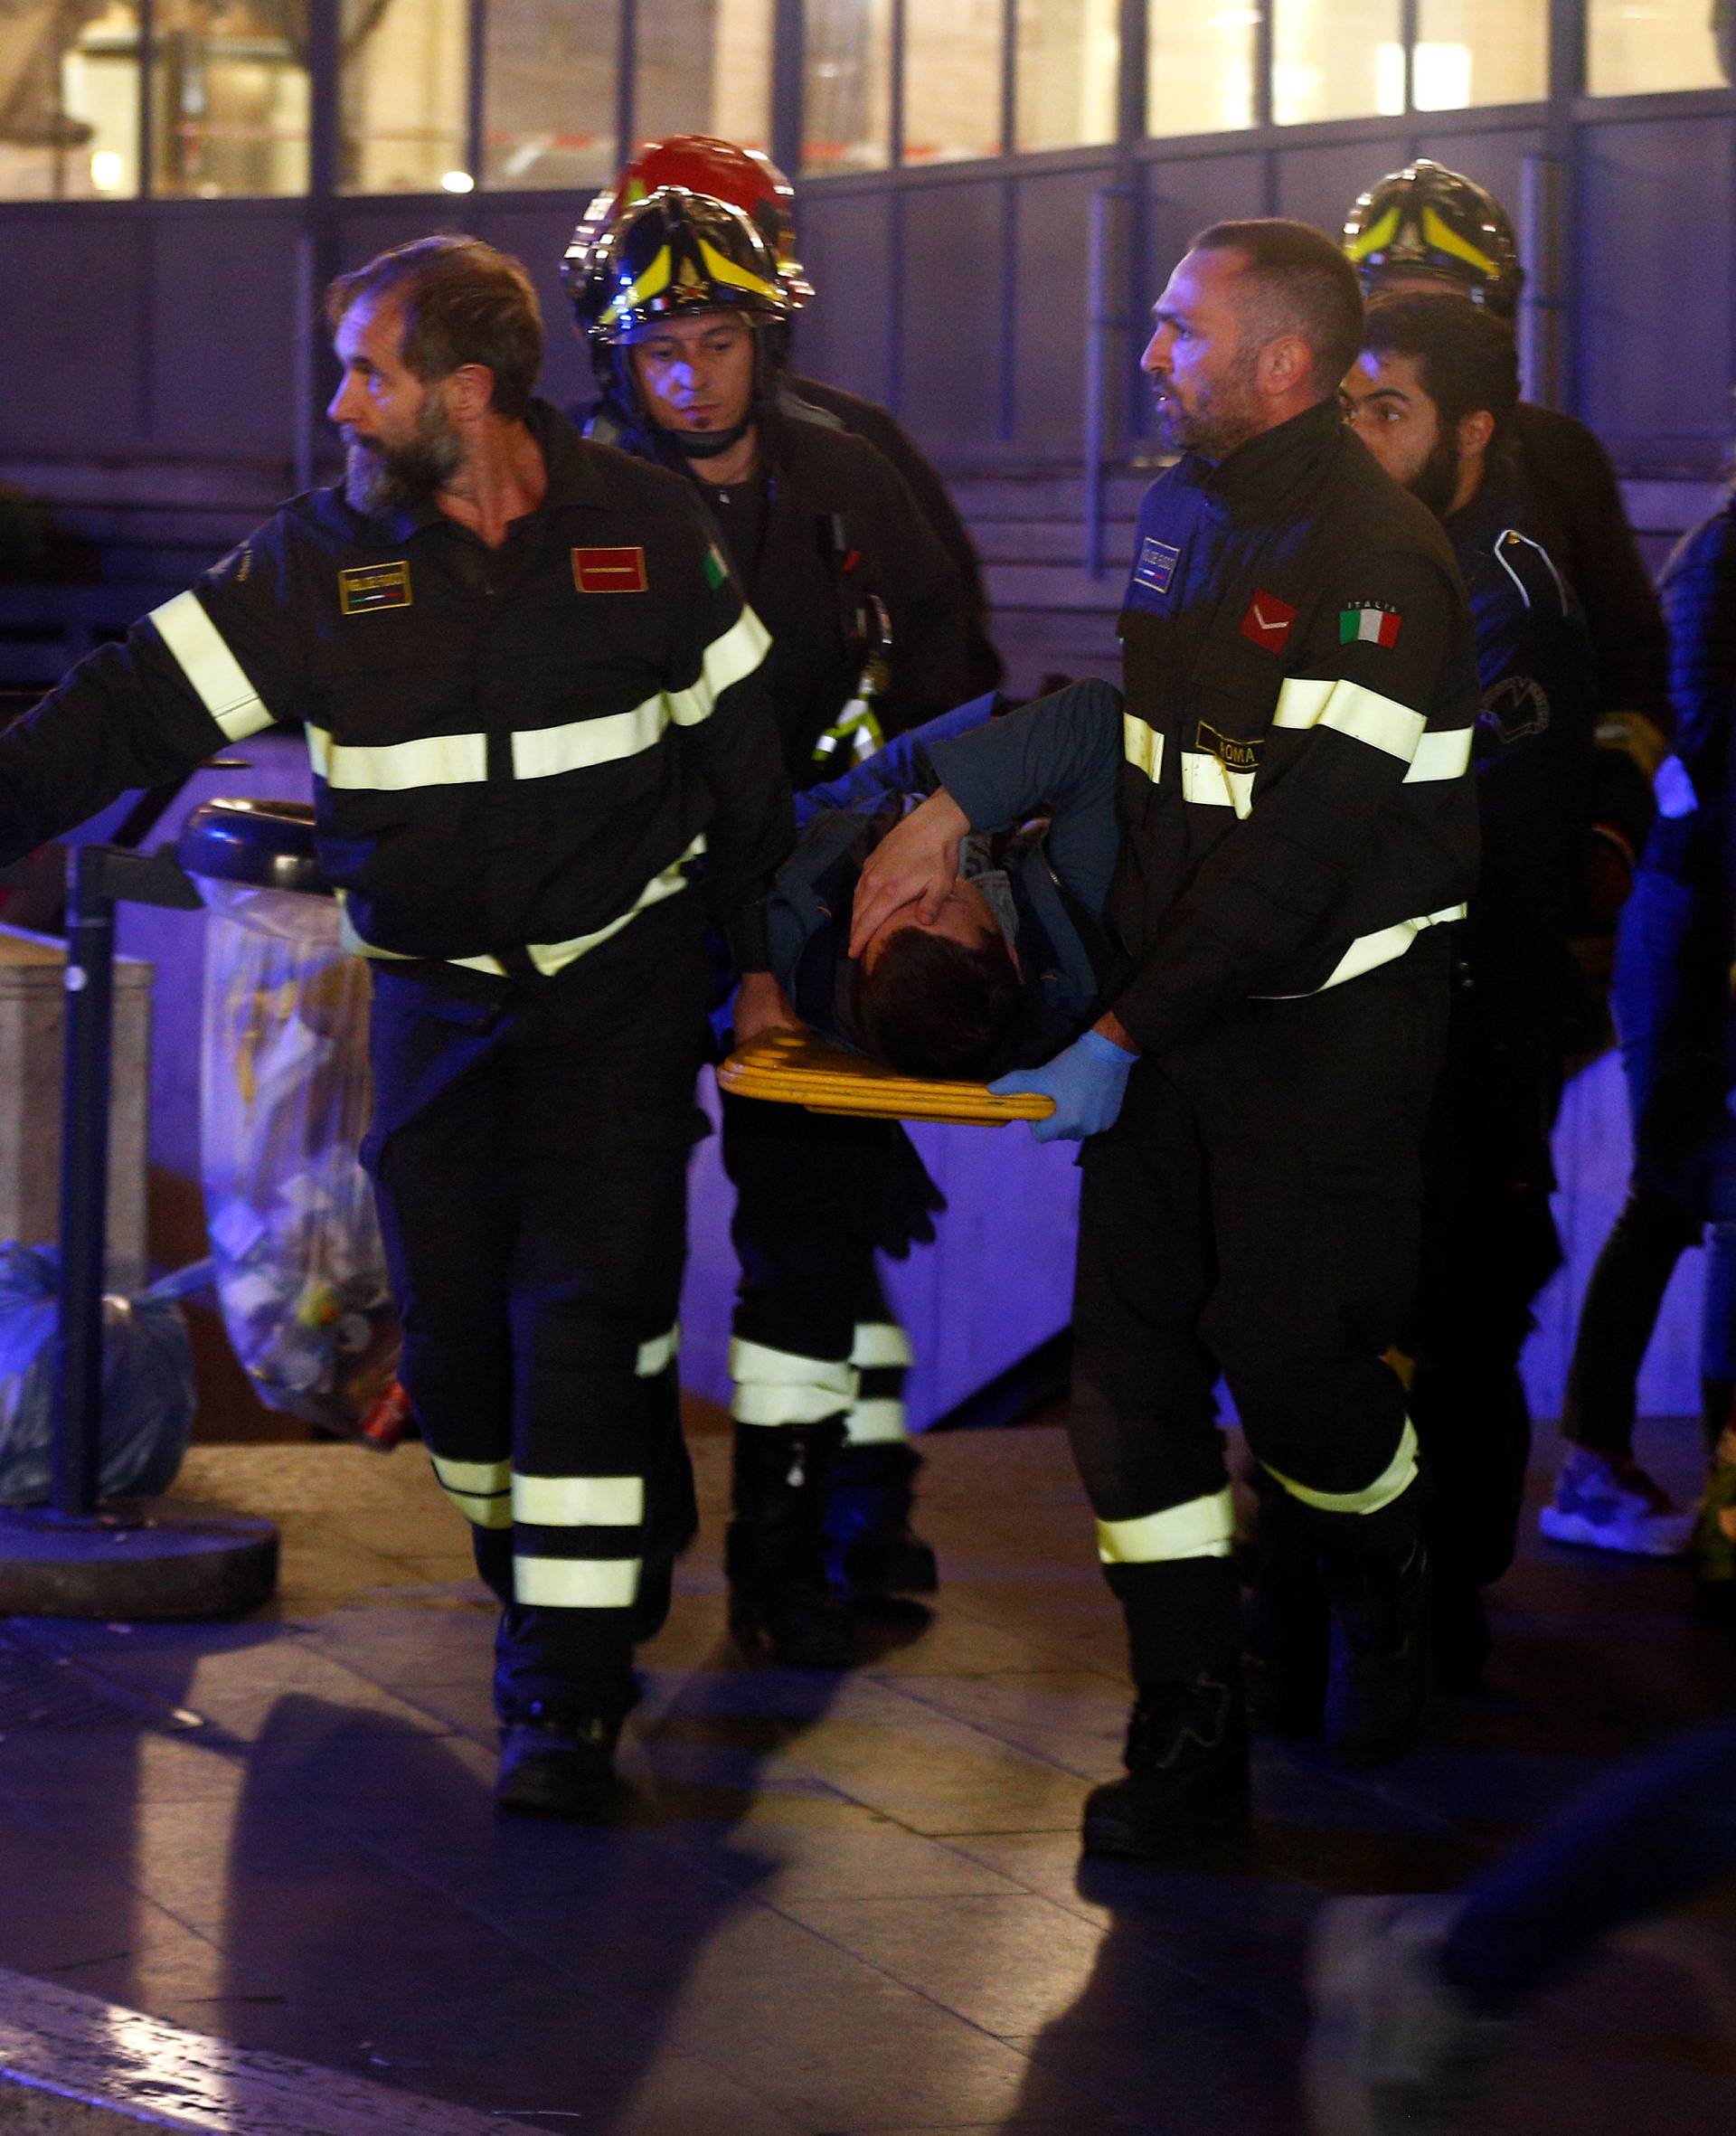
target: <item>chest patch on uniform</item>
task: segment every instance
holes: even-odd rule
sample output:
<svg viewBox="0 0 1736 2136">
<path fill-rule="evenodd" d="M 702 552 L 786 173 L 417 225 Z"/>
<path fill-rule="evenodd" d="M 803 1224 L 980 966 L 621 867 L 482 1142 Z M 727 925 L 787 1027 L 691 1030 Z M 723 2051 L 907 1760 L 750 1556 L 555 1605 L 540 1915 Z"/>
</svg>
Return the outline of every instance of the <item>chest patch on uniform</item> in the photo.
<svg viewBox="0 0 1736 2136">
<path fill-rule="evenodd" d="M 1135 581 L 1159 594 L 1168 592 L 1180 556 L 1180 548 L 1146 536 L 1143 541 L 1134 573 Z"/>
<path fill-rule="evenodd" d="M 413 603 L 408 561 L 397 561 L 381 564 L 343 568 L 339 573 L 340 605 L 343 614 L 349 616 L 407 607 Z"/>
<path fill-rule="evenodd" d="M 1390 647 L 1397 643 L 1402 622 L 1401 612 L 1387 604 L 1372 601 L 1354 602 L 1339 612 L 1339 643 L 1365 642 Z"/>
<path fill-rule="evenodd" d="M 1274 653 L 1281 652 L 1287 644 L 1298 613 L 1297 608 L 1262 590 L 1256 592 L 1238 627 L 1241 635 L 1263 649 Z"/>
<path fill-rule="evenodd" d="M 579 592 L 590 594 L 644 593 L 648 586 L 644 547 L 640 546 L 577 547 L 571 551 L 574 583 Z"/>
<path fill-rule="evenodd" d="M 1208 723 L 1202 720 L 1198 724 L 1194 747 L 1198 751 L 1214 756 L 1230 770 L 1251 772 L 1258 770 L 1262 737 L 1237 738 L 1227 736 Z"/>
<path fill-rule="evenodd" d="M 1546 691 L 1533 676 L 1513 673 L 1500 679 L 1483 695 L 1478 714 L 1478 725 L 1493 732 L 1501 743 L 1507 744 L 1545 731 L 1550 723 L 1550 703 Z"/>
</svg>

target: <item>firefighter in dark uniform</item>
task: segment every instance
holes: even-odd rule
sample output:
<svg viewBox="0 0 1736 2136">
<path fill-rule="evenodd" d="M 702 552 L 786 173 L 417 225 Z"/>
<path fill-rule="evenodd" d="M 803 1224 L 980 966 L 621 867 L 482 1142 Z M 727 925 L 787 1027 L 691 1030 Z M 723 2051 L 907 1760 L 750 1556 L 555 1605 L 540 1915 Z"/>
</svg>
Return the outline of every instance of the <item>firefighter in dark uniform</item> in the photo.
<svg viewBox="0 0 1736 2136">
<path fill-rule="evenodd" d="M 1431 515 L 1382 473 L 1339 421 L 1337 385 L 1360 343 L 1363 310 L 1354 276 L 1329 240 L 1297 222 L 1214 225 L 1171 275 L 1145 358 L 1166 443 L 1187 449 L 1145 497 L 1121 626 L 1126 664 L 1122 854 L 1108 913 L 1125 960 L 1098 1025 L 1052 1063 L 992 1087 L 1047 1092 L 1057 1110 L 1034 1133 L 1085 1137 L 1071 1434 L 1098 1520 L 1099 1552 L 1127 1614 L 1137 1687 L 1124 1779 L 1094 1791 L 1084 1814 L 1086 1850 L 1158 1858 L 1246 1826 L 1250 1775 L 1231 1508 L 1212 1390 L 1222 1372 L 1254 1457 L 1311 1526 L 1332 1597 L 1335 1640 L 1327 1733 L 1344 1763 L 1369 1767 L 1396 1756 L 1412 1737 L 1427 1690 L 1427 1585 L 1416 1435 L 1388 1352 L 1408 1323 L 1418 1257 L 1420 1139 L 1447 1012 L 1449 939 L 1474 883 L 1477 822 L 1468 768 L 1477 696 L 1469 616 L 1449 547 Z M 923 827 L 913 815 L 868 861 L 857 899 L 857 936 L 924 874 Z"/>
<path fill-rule="evenodd" d="M 533 391 L 542 345 L 535 294 L 520 263 L 470 238 L 439 237 L 399 248 L 334 284 L 327 304 L 344 380 L 329 411 L 348 447 L 344 483 L 296 498 L 201 581 L 88 659 L 0 744 L 0 852 L 9 860 L 130 789 L 160 783 L 276 720 L 304 725 L 314 771 L 319 852 L 354 948 L 373 959 L 373 1119 L 365 1145 L 405 1328 L 401 1375 L 441 1484 L 473 1526 L 478 1566 L 503 1604 L 495 1687 L 504 1737 L 498 1800 L 513 1809 L 584 1816 L 608 1794 L 616 1734 L 633 1701 L 632 1639 L 656 1624 L 682 1518 L 680 1482 L 658 1469 L 669 1458 L 693 1080 L 707 1035 L 706 912 L 732 939 L 753 1017 L 773 1014 L 777 991 L 765 969 L 764 892 L 790 837 L 788 794 L 760 676 L 768 641 L 685 484 L 583 439 Z M 686 872 L 704 851 L 703 900 Z"/>
<path fill-rule="evenodd" d="M 680 135 L 641 145 L 611 187 L 592 199 L 577 242 L 600 236 L 615 218 L 664 186 L 674 185 L 722 201 L 749 216 L 778 262 L 778 279 L 793 314 L 799 314 L 816 293 L 799 256 L 794 216 L 794 188 L 782 171 L 766 155 L 711 136 Z M 988 636 L 986 600 L 976 550 L 940 476 L 896 419 L 882 406 L 816 380 L 786 372 L 779 381 L 779 411 L 792 420 L 820 420 L 866 439 L 890 462 L 904 481 L 954 568 L 967 636 L 966 696 L 975 696 L 999 687 L 1005 666 Z"/>
<path fill-rule="evenodd" d="M 1627 521 L 1614 468 L 1601 443 L 1585 425 L 1560 411 L 1521 401 L 1513 419 L 1510 455 L 1530 534 L 1543 544 L 1582 604 L 1596 664 L 1599 744 L 1594 807 L 1597 833 L 1578 896 L 1575 928 L 1588 936 L 1609 936 L 1630 882 L 1637 847 L 1632 836 L 1635 792 L 1645 791 L 1667 751 L 1672 727 L 1665 626 L 1656 595 Z M 1344 226 L 1344 244 L 1369 296 L 1410 291 L 1460 294 L 1511 324 L 1524 282 L 1511 218 L 1486 188 L 1432 161 L 1421 159 L 1380 180 L 1352 206 Z M 1637 826 L 1643 841 L 1650 813 Z"/>
<path fill-rule="evenodd" d="M 1530 1442 L 1530 1421 L 1518 1365 L 1535 1296 L 1560 1262 L 1549 1136 L 1568 1052 L 1583 1023 L 1584 982 L 1569 944 L 1599 799 L 1618 791 L 1630 760 L 1619 757 L 1616 780 L 1599 782 L 1596 671 L 1580 608 L 1548 551 L 1529 529 L 1525 496 L 1505 449 L 1519 393 L 1513 332 L 1495 315 L 1435 295 L 1382 298 L 1371 306 L 1363 354 L 1344 382 L 1345 418 L 1385 469 L 1440 516 L 1472 602 L 1481 699 L 1473 758 L 1484 844 L 1480 881 L 1458 941 L 1447 1053 L 1425 1147 L 1425 1244 L 1416 1318 L 1407 1347 L 1415 1359 L 1410 1405 L 1433 1487 L 1427 1524 L 1434 1584 L 1435 1653 L 1439 1680 L 1460 1690 L 1477 1687 L 1489 1646 L 1479 1592 L 1506 1572 L 1514 1553 Z M 1650 799 L 1641 784 L 1625 835 L 1638 838 Z M 1272 1625 L 1297 1628 L 1302 1614 L 1284 1597 Z M 1307 1670 L 1291 1672 L 1291 1690 L 1306 1687 Z"/>
<path fill-rule="evenodd" d="M 665 187 L 569 251 L 568 285 L 597 363 L 610 433 L 627 449 L 689 474 L 772 638 L 765 673 L 792 785 L 804 788 L 967 695 L 967 658 L 955 575 L 899 477 L 872 447 L 841 430 L 784 416 L 779 402 L 781 349 L 789 305 L 774 259 L 749 220 L 723 202 Z M 738 1195 L 733 1233 L 743 1273 L 731 1356 L 736 1431 L 734 1494 L 727 1556 L 734 1632 L 745 1649 L 800 1665 L 841 1666 L 852 1652 L 853 1628 L 825 1573 L 824 1523 L 839 1475 L 879 1516 L 841 1552 L 854 1584 L 876 1591 L 933 1585 L 933 1556 L 907 1526 L 916 1460 L 896 1389 L 910 1353 L 880 1290 L 873 1256 L 930 1236 L 938 1197 L 904 1132 L 893 1123 L 825 1120 L 788 1108 L 725 1096 L 722 1156 Z"/>
</svg>

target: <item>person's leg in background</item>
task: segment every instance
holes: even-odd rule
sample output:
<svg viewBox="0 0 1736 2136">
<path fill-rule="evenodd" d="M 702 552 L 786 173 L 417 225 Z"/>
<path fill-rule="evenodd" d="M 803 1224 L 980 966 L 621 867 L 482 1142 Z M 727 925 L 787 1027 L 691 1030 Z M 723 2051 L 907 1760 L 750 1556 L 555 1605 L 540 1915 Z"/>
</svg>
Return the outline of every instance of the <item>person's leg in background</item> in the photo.
<svg viewBox="0 0 1736 2136">
<path fill-rule="evenodd" d="M 849 1361 L 856 1372 L 856 1393 L 845 1417 L 845 1441 L 835 1466 L 826 1519 L 830 1574 L 835 1589 L 860 1600 L 933 1593 L 939 1583 L 934 1550 L 911 1529 L 916 1479 L 923 1464 L 910 1434 L 904 1385 L 914 1358 L 909 1337 L 889 1303 L 877 1269 L 870 1260 L 865 1292 L 857 1301 Z"/>
</svg>

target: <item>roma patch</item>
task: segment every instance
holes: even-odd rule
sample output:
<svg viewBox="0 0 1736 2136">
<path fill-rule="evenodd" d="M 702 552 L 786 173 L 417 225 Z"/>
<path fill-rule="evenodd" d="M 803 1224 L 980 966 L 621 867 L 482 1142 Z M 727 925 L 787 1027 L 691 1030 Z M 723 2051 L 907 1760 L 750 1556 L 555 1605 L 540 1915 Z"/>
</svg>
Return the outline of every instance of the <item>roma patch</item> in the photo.
<svg viewBox="0 0 1736 2136">
<path fill-rule="evenodd" d="M 589 594 L 621 594 L 642 593 L 649 590 L 643 546 L 618 547 L 574 547 L 571 553 L 574 584 L 580 592 Z"/>
<path fill-rule="evenodd" d="M 1153 537 L 1145 537 L 1134 570 L 1134 581 L 1161 595 L 1169 591 L 1181 553 L 1178 547 L 1159 541 Z"/>
<path fill-rule="evenodd" d="M 374 565 L 349 567 L 339 570 L 340 610 L 346 616 L 365 614 L 391 609 L 408 608 L 413 601 L 408 561 L 398 561 Z"/>
<path fill-rule="evenodd" d="M 1228 770 L 1242 772 L 1258 770 L 1262 737 L 1241 738 L 1227 736 L 1205 721 L 1200 721 L 1196 729 L 1195 751 L 1215 757 Z"/>
<path fill-rule="evenodd" d="M 1298 612 L 1297 608 L 1262 590 L 1256 592 L 1238 627 L 1240 634 L 1256 646 L 1274 654 L 1281 652 L 1286 647 Z"/>
<path fill-rule="evenodd" d="M 1387 604 L 1371 601 L 1351 603 L 1339 612 L 1339 643 L 1365 642 L 1390 647 L 1397 643 L 1402 622 L 1401 612 Z"/>
</svg>

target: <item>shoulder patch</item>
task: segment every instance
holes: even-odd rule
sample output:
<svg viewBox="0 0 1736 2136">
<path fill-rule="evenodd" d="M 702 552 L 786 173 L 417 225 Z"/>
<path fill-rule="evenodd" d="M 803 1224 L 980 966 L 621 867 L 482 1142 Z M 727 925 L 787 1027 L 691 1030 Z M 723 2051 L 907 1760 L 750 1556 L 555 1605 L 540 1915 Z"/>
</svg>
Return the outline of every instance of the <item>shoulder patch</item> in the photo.
<svg viewBox="0 0 1736 2136">
<path fill-rule="evenodd" d="M 1543 685 L 1530 675 L 1513 673 L 1500 678 L 1481 695 L 1477 724 L 1492 733 L 1503 746 L 1545 731 L 1550 723 L 1550 700 Z"/>
<path fill-rule="evenodd" d="M 250 541 L 243 541 L 232 549 L 212 568 L 211 576 L 240 584 L 245 582 L 250 575 L 252 561 L 252 548 Z"/>
<path fill-rule="evenodd" d="M 1161 595 L 1168 592 L 1181 553 L 1179 547 L 1162 542 L 1155 537 L 1147 536 L 1143 538 L 1134 571 L 1134 581 Z"/>
<path fill-rule="evenodd" d="M 1402 613 L 1390 604 L 1373 600 L 1353 601 L 1339 612 L 1339 643 L 1365 642 L 1389 647 L 1396 645 L 1403 622 Z"/>
<path fill-rule="evenodd" d="M 715 543 L 708 545 L 703 566 L 707 584 L 714 591 L 722 587 L 729 576 L 728 567 Z"/>
</svg>

